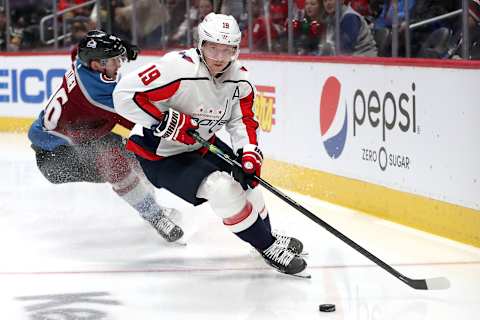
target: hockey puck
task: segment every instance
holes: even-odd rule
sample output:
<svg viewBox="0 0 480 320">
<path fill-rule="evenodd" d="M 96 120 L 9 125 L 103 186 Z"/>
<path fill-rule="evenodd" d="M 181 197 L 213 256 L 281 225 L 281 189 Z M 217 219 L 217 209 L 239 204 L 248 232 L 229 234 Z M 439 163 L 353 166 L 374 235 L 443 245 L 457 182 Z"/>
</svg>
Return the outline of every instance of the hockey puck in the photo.
<svg viewBox="0 0 480 320">
<path fill-rule="evenodd" d="M 320 305 L 319 306 L 319 311 L 324 312 L 334 312 L 336 309 L 334 304 L 322 304 Z"/>
</svg>

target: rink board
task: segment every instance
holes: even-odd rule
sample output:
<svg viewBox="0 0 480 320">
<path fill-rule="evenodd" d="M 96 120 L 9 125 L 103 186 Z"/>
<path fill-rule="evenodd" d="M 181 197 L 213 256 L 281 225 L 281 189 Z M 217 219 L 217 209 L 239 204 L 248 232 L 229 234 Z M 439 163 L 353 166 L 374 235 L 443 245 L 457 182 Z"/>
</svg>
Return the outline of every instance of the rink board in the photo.
<svg viewBox="0 0 480 320">
<path fill-rule="evenodd" d="M 282 162 L 268 159 L 262 171 L 262 177 L 274 185 L 330 202 L 355 209 L 385 219 L 434 234 L 449 238 L 458 241 L 480 247 L 480 226 L 479 211 L 404 192 L 400 192 L 389 188 L 353 179 L 338 176 Z"/>
<path fill-rule="evenodd" d="M 475 105 L 476 85 L 479 81 L 478 64 L 449 62 L 443 65 L 426 61 L 383 60 L 327 59 L 279 57 L 247 57 L 245 63 L 257 87 L 257 98 L 256 112 L 260 122 L 262 148 L 269 159 L 264 170 L 265 177 L 274 184 L 463 242 L 480 246 L 480 150 L 476 144 L 478 134 L 477 121 L 480 117 L 480 109 Z M 8 56 L 8 67 L 0 70 L 0 120 L 0 130 L 13 131 L 24 131 L 60 80 L 63 70 L 69 67 L 67 56 L 38 55 L 34 56 Z M 151 55 L 128 66 L 129 70 L 156 57 Z M 432 81 L 440 77 L 444 82 Z"/>
</svg>

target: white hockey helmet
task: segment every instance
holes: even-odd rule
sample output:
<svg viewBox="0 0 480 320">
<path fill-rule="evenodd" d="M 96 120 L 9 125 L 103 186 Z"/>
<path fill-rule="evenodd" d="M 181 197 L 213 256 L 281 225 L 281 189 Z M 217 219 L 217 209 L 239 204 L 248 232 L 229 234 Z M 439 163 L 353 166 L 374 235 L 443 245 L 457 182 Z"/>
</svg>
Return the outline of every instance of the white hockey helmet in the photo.
<svg viewBox="0 0 480 320">
<path fill-rule="evenodd" d="M 232 61 L 238 58 L 241 36 L 241 31 L 235 18 L 231 15 L 217 14 L 211 11 L 198 26 L 198 48 L 202 54 L 202 46 L 205 41 L 221 44 L 235 46 L 236 48 L 235 54 L 231 58 Z"/>
</svg>

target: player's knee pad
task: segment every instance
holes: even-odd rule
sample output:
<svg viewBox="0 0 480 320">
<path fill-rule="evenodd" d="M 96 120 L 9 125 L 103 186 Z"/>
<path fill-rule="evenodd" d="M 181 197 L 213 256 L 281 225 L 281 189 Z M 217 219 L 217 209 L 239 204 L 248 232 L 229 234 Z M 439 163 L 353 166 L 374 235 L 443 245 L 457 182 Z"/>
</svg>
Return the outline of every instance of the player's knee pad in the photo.
<svg viewBox="0 0 480 320">
<path fill-rule="evenodd" d="M 233 179 L 229 174 L 219 171 L 215 171 L 203 180 L 197 192 L 197 196 L 208 200 L 212 208 L 220 217 L 225 218 L 231 217 L 232 213 L 239 212 L 246 205 L 246 195 L 240 184 Z"/>
<path fill-rule="evenodd" d="M 258 212 L 262 219 L 265 219 L 268 215 L 268 211 L 265 205 L 263 194 L 260 188 L 256 187 L 258 188 L 248 189 L 246 192 L 247 199 L 252 205 L 254 210 Z"/>
<path fill-rule="evenodd" d="M 214 212 L 223 219 L 223 223 L 233 232 L 239 232 L 244 230 L 251 226 L 256 220 L 259 214 L 253 208 L 251 203 L 246 198 L 246 194 L 241 185 L 228 174 L 224 172 L 216 171 L 208 176 L 201 184 L 197 193 L 198 197 L 207 199 Z"/>
</svg>

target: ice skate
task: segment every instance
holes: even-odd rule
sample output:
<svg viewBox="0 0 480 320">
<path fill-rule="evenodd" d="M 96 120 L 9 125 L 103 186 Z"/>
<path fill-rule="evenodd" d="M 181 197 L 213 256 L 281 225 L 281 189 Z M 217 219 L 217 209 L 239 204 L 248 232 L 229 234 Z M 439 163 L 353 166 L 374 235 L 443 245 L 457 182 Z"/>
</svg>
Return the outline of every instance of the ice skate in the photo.
<svg viewBox="0 0 480 320">
<path fill-rule="evenodd" d="M 290 275 L 305 278 L 310 278 L 310 275 L 303 273 L 307 265 L 304 259 L 296 254 L 292 252 L 288 249 L 278 239 L 269 247 L 261 252 L 262 257 L 264 258 L 266 262 L 280 272 Z"/>
<path fill-rule="evenodd" d="M 272 231 L 272 235 L 276 240 L 277 245 L 287 249 L 293 253 L 297 255 L 301 255 L 304 256 L 309 254 L 303 252 L 303 243 L 298 239 L 293 237 L 289 237 L 285 235 L 281 234 L 277 231 Z"/>
<path fill-rule="evenodd" d="M 150 223 L 165 240 L 169 242 L 175 242 L 181 239 L 184 233 L 182 229 L 177 225 L 166 215 L 170 213 L 167 209 L 162 209 L 162 211 L 157 215 L 149 219 Z"/>
</svg>

